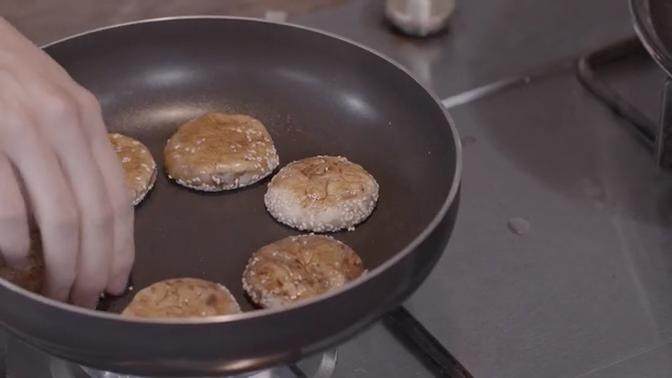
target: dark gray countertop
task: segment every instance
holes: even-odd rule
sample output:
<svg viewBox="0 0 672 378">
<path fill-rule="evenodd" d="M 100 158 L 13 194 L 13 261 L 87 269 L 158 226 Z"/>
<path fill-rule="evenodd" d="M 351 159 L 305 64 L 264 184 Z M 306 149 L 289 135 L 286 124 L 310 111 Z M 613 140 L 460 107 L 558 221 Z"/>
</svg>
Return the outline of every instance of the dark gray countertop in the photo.
<svg viewBox="0 0 672 378">
<path fill-rule="evenodd" d="M 569 64 L 578 54 L 632 34 L 626 0 L 460 0 L 449 31 L 425 41 L 392 34 L 382 21 L 381 2 L 360 0 L 310 6 L 294 4 L 289 20 L 344 35 L 385 53 L 409 68 L 444 98 L 502 79 L 536 72 L 560 62 L 563 69 L 450 110 L 465 143 L 462 205 L 451 245 L 428 280 L 406 305 L 476 377 L 672 377 L 672 253 L 672 176 L 655 168 L 652 157 L 627 131 L 622 122 L 580 87 Z M 255 15 L 264 5 L 235 10 L 216 1 L 160 2 L 122 1 L 84 12 L 80 18 L 68 17 L 48 0 L 26 3 L 8 0 L 0 4 L 0 11 L 40 44 L 95 26 L 147 17 L 179 14 L 240 12 Z M 382 327 L 377 325 L 341 347 L 337 377 L 428 376 L 427 370 L 400 347 Z M 652 65 L 641 73 L 625 70 L 627 77 L 644 78 L 645 83 L 618 85 L 653 112 L 662 80 Z M 514 235 L 506 225 L 510 218 L 523 218 L 531 224 L 526 235 Z M 285 8 L 287 2 L 275 1 L 268 8 Z M 68 0 L 71 5 L 89 2 Z"/>
</svg>

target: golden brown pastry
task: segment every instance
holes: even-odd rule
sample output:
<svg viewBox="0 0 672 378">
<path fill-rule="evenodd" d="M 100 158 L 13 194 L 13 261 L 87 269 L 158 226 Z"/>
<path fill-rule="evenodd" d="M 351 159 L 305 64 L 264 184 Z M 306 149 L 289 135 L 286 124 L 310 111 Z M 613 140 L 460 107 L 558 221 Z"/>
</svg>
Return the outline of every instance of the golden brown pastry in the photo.
<svg viewBox="0 0 672 378">
<path fill-rule="evenodd" d="M 279 165 L 279 158 L 269 133 L 261 122 L 249 116 L 237 114 L 208 113 L 182 125 L 168 141 L 164 150 L 166 168 L 169 177 L 179 184 L 189 188 L 204 191 L 218 191 L 235 189 L 253 184 L 270 174 Z"/>
<path fill-rule="evenodd" d="M 317 156 L 293 162 L 282 168 L 271 180 L 264 198 L 266 207 L 270 214 L 280 222 L 297 229 L 318 232 L 329 232 L 344 229 L 353 229 L 355 225 L 366 219 L 374 210 L 379 194 L 379 186 L 375 179 L 365 169 L 343 157 Z"/>
<path fill-rule="evenodd" d="M 31 232 L 31 243 L 28 260 L 28 266 L 24 269 L 19 269 L 13 268 L 7 265 L 4 260 L 0 262 L 0 277 L 11 282 L 16 285 L 33 292 L 40 293 L 43 289 L 45 269 L 41 241 L 38 232 Z"/>
<path fill-rule="evenodd" d="M 109 138 L 124 170 L 126 185 L 130 193 L 132 200 L 134 206 L 140 203 L 152 188 L 156 180 L 157 171 L 155 162 L 149 150 L 140 142 L 130 137 L 115 133 L 110 133 Z"/>
<path fill-rule="evenodd" d="M 169 318 L 204 317 L 239 313 L 241 311 L 238 304 L 227 288 L 219 284 L 195 278 L 179 278 L 160 281 L 139 291 L 121 315 L 148 318 Z"/>
<path fill-rule="evenodd" d="M 269 308 L 284 307 L 294 302 L 319 295 L 333 289 L 337 288 L 358 277 L 364 272 L 362 260 L 349 246 L 329 236 L 321 235 L 304 235 L 288 237 L 265 246 L 253 254 L 244 272 L 242 281 L 244 289 L 255 303 L 262 307 Z"/>
</svg>

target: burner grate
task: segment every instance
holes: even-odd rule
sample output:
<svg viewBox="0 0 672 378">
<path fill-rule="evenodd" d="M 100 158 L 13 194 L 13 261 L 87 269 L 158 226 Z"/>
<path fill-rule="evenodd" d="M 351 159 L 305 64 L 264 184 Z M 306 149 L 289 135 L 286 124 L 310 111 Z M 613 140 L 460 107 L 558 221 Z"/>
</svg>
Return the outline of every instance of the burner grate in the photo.
<svg viewBox="0 0 672 378">
<path fill-rule="evenodd" d="M 415 355 L 435 376 L 439 377 L 462 378 L 472 378 L 472 376 L 459 362 L 411 313 L 402 306 L 390 312 L 383 317 L 383 323 L 397 339 L 405 345 L 409 351 Z"/>
<path fill-rule="evenodd" d="M 636 36 L 617 42 L 587 54 L 578 60 L 576 73 L 579 80 L 585 88 L 617 115 L 628 121 L 634 134 L 647 149 L 654 154 L 658 166 L 667 169 L 672 168 L 672 82 L 669 77 L 664 81 L 661 102 L 661 113 L 658 121 L 654 121 L 620 95 L 609 85 L 598 76 L 598 70 L 604 69 L 608 66 L 634 55 L 647 55 L 649 54 Z"/>
</svg>

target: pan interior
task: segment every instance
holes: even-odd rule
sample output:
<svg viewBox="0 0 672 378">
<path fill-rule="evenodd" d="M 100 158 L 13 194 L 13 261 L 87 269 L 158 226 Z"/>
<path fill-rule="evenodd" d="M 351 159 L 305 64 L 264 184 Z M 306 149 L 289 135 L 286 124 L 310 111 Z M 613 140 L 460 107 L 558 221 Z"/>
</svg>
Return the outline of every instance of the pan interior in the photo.
<svg viewBox="0 0 672 378">
<path fill-rule="evenodd" d="M 428 225 L 448 196 L 455 173 L 455 149 L 444 113 L 416 81 L 380 57 L 341 40 L 290 26 L 235 19 L 196 19 L 142 23 L 95 32 L 48 47 L 47 52 L 66 68 L 73 78 L 95 93 L 101 102 L 108 129 L 140 139 L 151 150 L 160 170 L 155 188 L 136 210 L 136 261 L 132 278 L 135 291 L 159 280 L 176 277 L 198 277 L 222 283 L 229 288 L 245 310 L 251 308 L 242 291 L 241 276 L 249 256 L 262 245 L 299 232 L 276 223 L 266 212 L 262 201 L 268 179 L 244 189 L 213 194 L 194 192 L 171 183 L 163 172 L 163 149 L 165 142 L 181 123 L 209 111 L 244 113 L 256 117 L 265 124 L 274 139 L 282 164 L 318 154 L 342 155 L 364 166 L 380 182 L 381 196 L 375 213 L 354 231 L 338 233 L 333 236 L 351 245 L 362 257 L 369 271 L 398 253 Z M 133 294 L 104 300 L 103 309 L 120 312 Z"/>
</svg>

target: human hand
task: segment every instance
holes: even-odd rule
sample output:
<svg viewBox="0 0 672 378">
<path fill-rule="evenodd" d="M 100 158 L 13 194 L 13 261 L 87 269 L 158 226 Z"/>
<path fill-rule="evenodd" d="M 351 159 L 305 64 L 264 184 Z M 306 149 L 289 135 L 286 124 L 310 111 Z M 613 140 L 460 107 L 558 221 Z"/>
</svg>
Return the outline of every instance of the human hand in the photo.
<svg viewBox="0 0 672 378">
<path fill-rule="evenodd" d="M 8 264 L 14 267 L 26 266 L 30 242 L 28 221 L 33 217 L 40 231 L 46 268 L 44 294 L 55 299 L 94 308 L 101 293 L 121 294 L 125 289 L 134 258 L 133 213 L 120 164 L 110 144 L 97 99 L 74 81 L 65 70 L 0 17 L 0 252 Z"/>
</svg>

